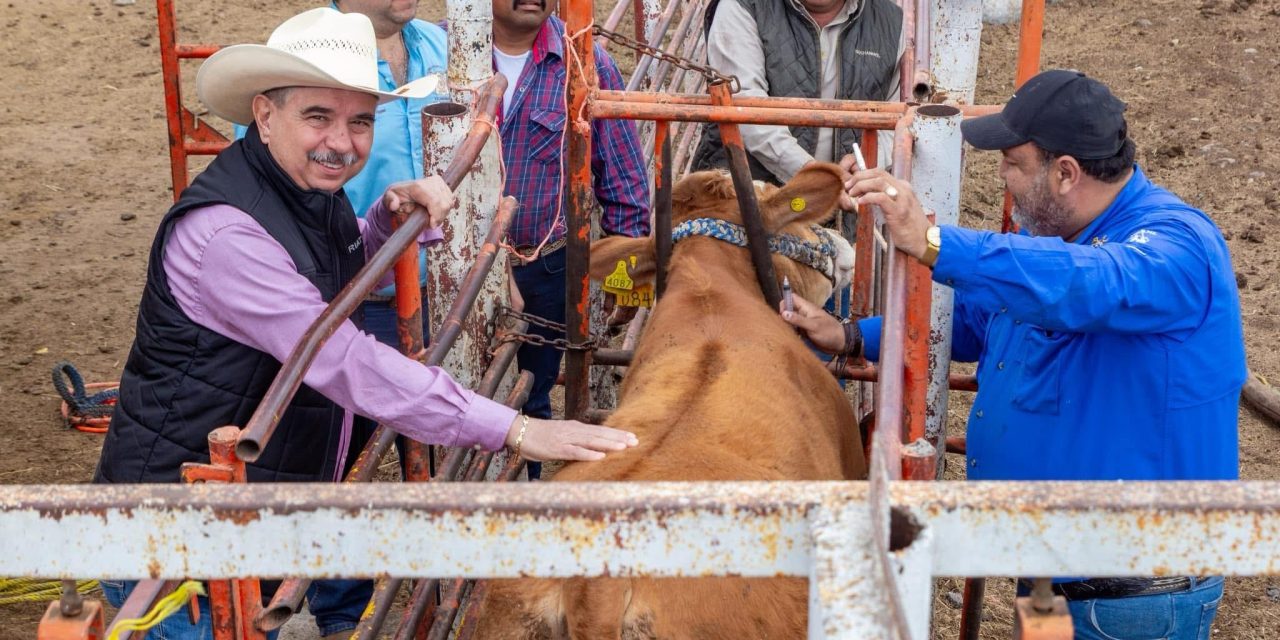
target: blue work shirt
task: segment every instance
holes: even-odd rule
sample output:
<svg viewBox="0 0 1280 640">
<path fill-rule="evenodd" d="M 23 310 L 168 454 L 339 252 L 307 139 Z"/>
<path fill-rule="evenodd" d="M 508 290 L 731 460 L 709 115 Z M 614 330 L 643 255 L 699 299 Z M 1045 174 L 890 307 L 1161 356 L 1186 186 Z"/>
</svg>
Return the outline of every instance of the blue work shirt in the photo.
<svg viewBox="0 0 1280 640">
<path fill-rule="evenodd" d="M 416 18 L 405 25 L 402 32 L 407 54 L 407 83 L 433 73 L 441 75 L 441 85 L 436 93 L 420 99 L 394 99 L 378 105 L 375 114 L 373 144 L 366 164 L 360 172 L 343 186 L 357 216 L 363 218 L 370 206 L 382 196 L 388 186 L 396 182 L 423 178 L 424 172 L 422 110 L 424 106 L 448 98 L 444 76 L 447 65 L 447 34 L 440 26 Z M 385 91 L 397 89 L 389 64 L 379 56 L 378 62 L 379 88 Z M 426 251 L 423 247 L 419 257 L 421 283 L 426 284 Z M 237 139 L 243 136 L 246 127 L 236 124 L 235 135 Z M 380 296 L 394 294 L 394 285 L 377 292 Z"/>
<path fill-rule="evenodd" d="M 1060 238 L 1002 234 L 945 226 L 932 279 L 955 289 L 952 358 L 959 361 L 978 361 L 978 389 L 967 426 L 967 478 L 978 480 L 1212 480 L 1238 479 L 1237 410 L 1246 370 L 1238 292 L 1226 243 L 1211 219 L 1153 183 L 1135 166 L 1134 173 L 1109 207 L 1070 244 Z M 861 321 L 868 357 L 880 355 L 880 318 Z"/>
</svg>

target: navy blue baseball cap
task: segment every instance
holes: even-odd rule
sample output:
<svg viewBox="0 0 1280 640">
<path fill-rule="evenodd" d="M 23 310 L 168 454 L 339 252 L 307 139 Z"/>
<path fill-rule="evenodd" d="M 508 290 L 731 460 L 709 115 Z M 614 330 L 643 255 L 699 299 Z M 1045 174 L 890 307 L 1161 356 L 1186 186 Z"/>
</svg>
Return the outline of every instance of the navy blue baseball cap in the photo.
<svg viewBox="0 0 1280 640">
<path fill-rule="evenodd" d="M 1092 160 L 1112 157 L 1120 151 L 1127 137 L 1127 126 L 1124 116 L 1125 104 L 1114 96 L 1105 85 L 1074 70 L 1048 70 L 1026 81 L 1013 95 L 1000 113 L 964 120 L 961 125 L 963 139 L 976 148 L 984 150 L 1003 150 L 1031 142 L 1048 151 L 1082 160 Z"/>
</svg>

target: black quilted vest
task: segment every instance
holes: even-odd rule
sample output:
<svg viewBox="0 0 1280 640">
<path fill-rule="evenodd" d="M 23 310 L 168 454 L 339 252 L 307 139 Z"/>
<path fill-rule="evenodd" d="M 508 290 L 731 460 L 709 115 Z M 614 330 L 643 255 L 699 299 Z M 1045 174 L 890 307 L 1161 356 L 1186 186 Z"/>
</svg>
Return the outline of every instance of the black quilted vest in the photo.
<svg viewBox="0 0 1280 640">
<path fill-rule="evenodd" d="M 208 462 L 208 432 L 225 425 L 245 426 L 281 366 L 275 358 L 196 324 L 184 314 L 169 289 L 162 258 L 172 227 L 183 215 L 197 208 L 224 203 L 249 213 L 289 254 L 300 272 L 330 301 L 364 264 L 363 243 L 352 208 L 345 194 L 300 189 L 277 164 L 259 138 L 256 127 L 250 127 L 245 138 L 232 144 L 195 180 L 161 222 L 149 258 L 147 279 L 139 306 L 135 340 L 123 371 L 119 396 L 94 479 L 97 483 L 146 483 L 179 481 L 183 462 Z M 341 437 L 342 409 L 304 384 L 291 402 L 259 460 L 247 466 L 250 481 L 291 482 L 333 479 Z M 368 425 L 359 419 L 347 463 L 353 460 Z"/>
<path fill-rule="evenodd" d="M 737 0 L 754 17 L 765 57 L 765 74 L 770 96 L 816 98 L 821 96 L 819 37 L 817 28 L 810 17 L 795 5 L 796 0 Z M 860 6 L 845 24 L 840 35 L 837 54 L 840 58 L 837 100 L 882 100 L 886 94 L 895 68 L 902 24 L 902 10 L 890 0 L 860 0 Z M 728 168 L 728 159 L 717 126 L 706 125 L 692 164 L 694 169 Z M 790 131 L 802 148 L 813 156 L 817 143 L 817 128 L 793 126 Z M 849 152 L 851 143 L 859 141 L 861 130 L 837 129 L 835 139 L 837 147 L 833 157 L 838 158 Z M 748 153 L 748 159 L 754 179 L 781 184 L 779 179 Z M 713 0 L 706 13 L 708 31 L 719 0 Z"/>
</svg>

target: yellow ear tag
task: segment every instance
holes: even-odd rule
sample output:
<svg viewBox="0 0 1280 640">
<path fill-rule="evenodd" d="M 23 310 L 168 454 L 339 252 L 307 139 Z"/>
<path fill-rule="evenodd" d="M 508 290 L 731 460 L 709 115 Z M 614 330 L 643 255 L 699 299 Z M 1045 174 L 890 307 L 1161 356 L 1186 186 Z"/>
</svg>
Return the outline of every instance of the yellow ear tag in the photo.
<svg viewBox="0 0 1280 640">
<path fill-rule="evenodd" d="M 790 207 L 792 211 L 798 213 L 804 211 L 806 207 L 806 202 L 803 198 L 797 197 L 790 200 Z"/>
<path fill-rule="evenodd" d="M 642 284 L 635 287 L 634 290 L 623 292 L 615 292 L 615 301 L 618 306 L 629 307 L 652 307 L 654 299 L 654 286 L 651 284 Z"/>
<path fill-rule="evenodd" d="M 604 279 L 602 287 L 605 291 L 617 294 L 631 291 L 634 287 L 634 283 L 628 273 L 626 261 L 619 260 L 614 271 Z"/>
</svg>

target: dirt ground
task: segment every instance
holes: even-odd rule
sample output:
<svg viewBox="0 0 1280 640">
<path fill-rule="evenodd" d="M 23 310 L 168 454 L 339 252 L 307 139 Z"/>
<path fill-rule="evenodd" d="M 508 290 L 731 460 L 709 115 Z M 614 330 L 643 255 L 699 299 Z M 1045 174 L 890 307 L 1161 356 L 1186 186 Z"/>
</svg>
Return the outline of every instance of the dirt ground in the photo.
<svg viewBox="0 0 1280 640">
<path fill-rule="evenodd" d="M 6 0 L 0 3 L 0 64 L 7 89 L 0 95 L 0 164 L 9 167 L 0 178 L 0 477 L 7 484 L 78 483 L 91 478 L 101 437 L 63 428 L 50 382 L 51 366 L 70 359 L 90 381 L 116 380 L 131 341 L 148 248 L 156 225 L 171 201 L 155 5 L 145 0 L 119 8 L 110 0 Z M 1274 186 L 1280 174 L 1280 145 L 1269 106 L 1280 102 L 1280 88 L 1269 80 L 1280 64 L 1280 48 L 1270 35 L 1280 23 L 1280 0 L 1065 0 L 1048 7 L 1043 65 L 1078 68 L 1108 83 L 1130 105 L 1129 118 L 1142 165 L 1152 178 L 1208 212 L 1223 229 L 1233 254 L 1243 306 L 1246 339 L 1253 371 L 1280 381 L 1280 357 L 1273 349 L 1280 335 L 1276 237 L 1264 220 L 1277 206 Z M 259 42 L 285 17 L 318 3 L 303 0 L 179 2 L 180 42 Z M 1276 638 L 1280 630 L 1280 578 L 1230 580 L 1214 633 L 1220 638 Z M 1244 408 L 1240 414 L 1241 470 L 1247 480 L 1280 480 L 1280 432 Z M 978 102 L 1000 102 L 1012 91 L 1017 27 L 987 26 Z M 996 227 L 1001 199 L 994 154 L 972 154 L 963 206 L 967 225 Z M 0 640 L 33 637 L 42 605 L 0 606 Z M 983 637 L 1008 637 L 1010 616 L 1008 580 L 992 580 Z M 945 602 L 959 581 L 940 581 L 935 638 L 955 637 L 958 613 Z M 185 63 L 187 105 L 196 107 L 190 82 L 198 63 Z M 422 18 L 440 18 L 442 2 L 423 3 Z M 963 405 L 953 408 L 953 427 L 964 418 Z"/>
</svg>

